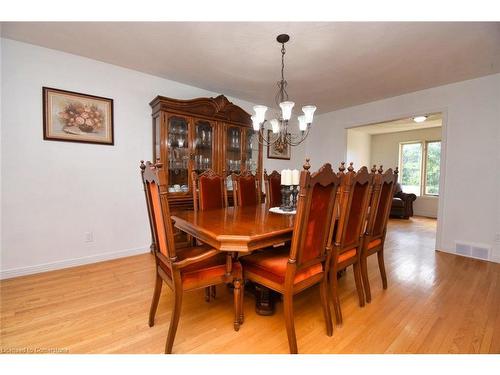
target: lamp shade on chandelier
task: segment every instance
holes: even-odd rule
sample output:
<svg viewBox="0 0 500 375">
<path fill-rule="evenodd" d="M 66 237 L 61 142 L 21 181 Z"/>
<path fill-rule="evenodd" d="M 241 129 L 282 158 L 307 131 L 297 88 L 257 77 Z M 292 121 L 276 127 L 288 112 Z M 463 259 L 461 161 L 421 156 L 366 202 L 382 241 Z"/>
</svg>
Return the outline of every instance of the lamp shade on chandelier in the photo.
<svg viewBox="0 0 500 375">
<path fill-rule="evenodd" d="M 277 106 L 282 110 L 272 119 L 269 122 L 272 133 L 267 136 L 265 130 L 267 121 L 265 117 L 268 107 L 261 105 L 257 105 L 253 107 L 255 114 L 251 117 L 254 131 L 258 134 L 260 143 L 267 145 L 273 145 L 277 150 L 281 151 L 288 146 L 296 146 L 303 142 L 307 137 L 313 120 L 314 113 L 317 108 L 313 105 L 307 105 L 302 107 L 303 114 L 297 117 L 299 133 L 292 134 L 289 127 L 289 123 L 292 118 L 292 113 L 295 103 L 289 100 L 287 90 L 286 92 L 287 82 L 284 77 L 284 57 L 286 52 L 285 47 L 285 43 L 289 41 L 290 37 L 286 34 L 281 34 L 275 39 L 282 45 L 281 52 L 282 56 L 281 75 L 281 79 L 278 83 L 278 91 L 275 98 Z"/>
</svg>

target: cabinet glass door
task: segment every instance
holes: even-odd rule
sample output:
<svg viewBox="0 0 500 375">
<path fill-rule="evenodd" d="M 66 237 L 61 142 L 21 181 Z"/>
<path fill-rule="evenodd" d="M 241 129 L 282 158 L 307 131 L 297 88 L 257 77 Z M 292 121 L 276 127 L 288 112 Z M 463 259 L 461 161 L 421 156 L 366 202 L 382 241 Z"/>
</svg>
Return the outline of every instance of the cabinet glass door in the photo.
<svg viewBox="0 0 500 375">
<path fill-rule="evenodd" d="M 242 133 L 241 128 L 231 126 L 226 128 L 225 143 L 225 149 L 226 151 L 225 156 L 226 170 L 227 176 L 226 180 L 227 188 L 230 192 L 233 189 L 231 175 L 231 173 L 240 173 L 242 166 Z"/>
<path fill-rule="evenodd" d="M 228 127 L 226 130 L 226 169 L 229 174 L 234 173 L 238 173 L 241 171 L 242 163 L 241 164 L 242 156 L 242 133 L 240 128 L 236 127 Z"/>
<path fill-rule="evenodd" d="M 245 129 L 245 169 L 251 171 L 252 175 L 257 173 L 259 153 L 259 148 L 258 135 L 254 133 L 253 129 Z"/>
<path fill-rule="evenodd" d="M 194 146 L 194 155 L 193 168 L 198 174 L 208 169 L 213 169 L 213 162 L 214 128 L 210 122 L 200 120 L 195 123 Z"/>
<path fill-rule="evenodd" d="M 173 116 L 168 119 L 168 135 L 167 139 L 168 159 L 168 191 L 171 193 L 186 193 L 189 189 L 189 176 L 188 172 L 189 162 L 189 146 L 188 119 L 183 117 Z"/>
<path fill-rule="evenodd" d="M 159 159 L 161 159 L 161 133 L 160 116 L 158 116 L 153 119 L 153 157 L 152 161 L 153 163 L 157 161 Z"/>
</svg>

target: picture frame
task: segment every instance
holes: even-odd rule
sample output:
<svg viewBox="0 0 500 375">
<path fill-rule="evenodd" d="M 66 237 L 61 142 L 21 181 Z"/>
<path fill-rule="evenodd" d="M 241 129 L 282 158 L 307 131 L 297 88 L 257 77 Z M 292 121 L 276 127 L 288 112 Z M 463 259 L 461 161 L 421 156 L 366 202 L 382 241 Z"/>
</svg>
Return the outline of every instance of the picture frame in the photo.
<svg viewBox="0 0 500 375">
<path fill-rule="evenodd" d="M 51 141 L 60 141 L 86 143 L 108 145 L 114 145 L 113 99 L 70 91 L 47 87 L 42 87 L 43 109 L 43 139 Z"/>
<path fill-rule="evenodd" d="M 290 145 L 287 144 L 284 149 L 285 150 L 280 151 L 275 148 L 275 145 L 271 144 L 267 146 L 267 158 L 269 159 L 273 159 L 290 160 L 291 156 L 291 149 Z M 272 137 L 272 130 L 268 129 L 267 139 L 271 139 Z"/>
</svg>

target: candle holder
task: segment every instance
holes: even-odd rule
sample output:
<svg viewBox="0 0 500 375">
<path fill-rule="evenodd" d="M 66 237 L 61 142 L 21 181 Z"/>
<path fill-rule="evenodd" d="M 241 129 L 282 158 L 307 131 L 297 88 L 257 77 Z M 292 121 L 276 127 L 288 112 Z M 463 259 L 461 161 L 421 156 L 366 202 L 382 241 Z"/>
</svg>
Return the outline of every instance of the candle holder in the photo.
<svg viewBox="0 0 500 375">
<path fill-rule="evenodd" d="M 291 200 L 292 192 L 292 186 L 288 185 L 282 185 L 281 194 L 282 192 L 282 204 L 280 207 L 281 210 L 288 212 L 293 211 L 292 198 Z"/>
<path fill-rule="evenodd" d="M 292 187 L 291 185 L 292 199 L 292 206 L 293 210 L 296 210 L 297 206 L 298 187 L 298 185 L 293 185 Z"/>
<path fill-rule="evenodd" d="M 281 185 L 281 198 L 282 204 L 280 205 L 280 209 L 283 210 L 284 210 L 284 206 L 285 208 L 287 204 L 287 199 L 286 201 L 287 196 L 286 194 L 287 186 L 285 185 Z"/>
</svg>

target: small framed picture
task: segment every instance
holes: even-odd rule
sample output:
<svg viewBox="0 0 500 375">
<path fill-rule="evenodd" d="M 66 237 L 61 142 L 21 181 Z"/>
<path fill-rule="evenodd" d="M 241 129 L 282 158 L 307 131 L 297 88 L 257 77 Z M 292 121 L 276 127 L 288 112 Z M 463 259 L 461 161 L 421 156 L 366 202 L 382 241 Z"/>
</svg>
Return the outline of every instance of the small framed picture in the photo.
<svg viewBox="0 0 500 375">
<path fill-rule="evenodd" d="M 42 91 L 43 99 L 43 140 L 78 142 L 108 145 L 114 145 L 113 110 L 113 100 L 108 98 L 51 88 L 43 87 Z"/>
<path fill-rule="evenodd" d="M 267 158 L 270 159 L 279 159 L 290 160 L 291 156 L 291 147 L 287 144 L 283 145 L 283 147 L 279 147 L 275 144 L 271 144 L 267 146 Z M 271 130 L 268 130 L 268 138 L 266 139 L 273 139 L 273 134 Z"/>
</svg>

